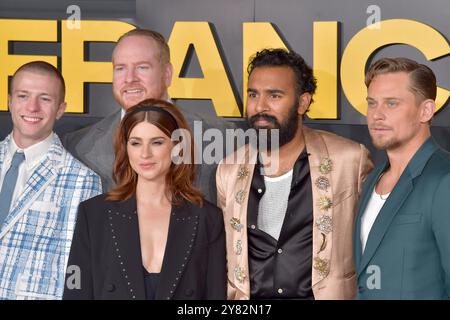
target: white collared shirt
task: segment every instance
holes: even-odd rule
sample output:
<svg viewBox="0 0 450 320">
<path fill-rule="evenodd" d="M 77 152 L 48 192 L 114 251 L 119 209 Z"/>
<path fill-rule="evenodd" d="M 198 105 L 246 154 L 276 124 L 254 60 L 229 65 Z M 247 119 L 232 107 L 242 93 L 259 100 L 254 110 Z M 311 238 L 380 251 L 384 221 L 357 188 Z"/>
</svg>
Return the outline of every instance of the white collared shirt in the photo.
<svg viewBox="0 0 450 320">
<path fill-rule="evenodd" d="M 2 186 L 6 173 L 10 167 L 12 158 L 16 151 L 23 152 L 25 155 L 25 159 L 20 165 L 17 179 L 11 203 L 15 203 L 23 191 L 29 178 L 30 178 L 35 168 L 40 164 L 47 153 L 54 140 L 53 131 L 47 138 L 25 149 L 19 148 L 15 142 L 12 134 L 5 156 L 2 168 L 0 174 L 0 186 Z"/>
</svg>

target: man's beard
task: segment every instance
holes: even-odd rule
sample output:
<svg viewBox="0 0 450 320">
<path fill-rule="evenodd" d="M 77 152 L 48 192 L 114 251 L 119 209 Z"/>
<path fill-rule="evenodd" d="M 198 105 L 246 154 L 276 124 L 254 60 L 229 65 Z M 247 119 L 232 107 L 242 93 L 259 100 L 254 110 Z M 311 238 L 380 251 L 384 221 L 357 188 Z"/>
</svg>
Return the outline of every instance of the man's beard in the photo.
<svg viewBox="0 0 450 320">
<path fill-rule="evenodd" d="M 371 137 L 372 143 L 376 148 L 376 149 L 381 150 L 394 149 L 400 146 L 401 144 L 400 142 L 395 140 L 396 139 L 386 139 L 382 140 L 380 139 L 376 139 L 373 137 Z"/>
<path fill-rule="evenodd" d="M 297 111 L 298 105 L 298 97 L 293 105 L 290 109 L 286 119 L 281 123 L 273 116 L 263 113 L 259 113 L 247 119 L 249 126 L 254 129 L 258 130 L 258 149 L 261 145 L 264 146 L 264 141 L 260 141 L 260 139 L 266 138 L 265 135 L 261 135 L 260 132 L 261 129 L 267 129 L 267 150 L 271 150 L 272 148 L 281 147 L 291 141 L 295 136 L 297 132 L 298 128 L 299 116 Z M 279 137 L 278 146 L 276 141 L 272 141 L 272 130 L 278 130 Z M 271 126 L 257 126 L 255 122 L 262 119 L 273 125 Z"/>
<path fill-rule="evenodd" d="M 369 124 L 369 134 L 373 145 L 379 150 L 383 150 L 394 149 L 400 146 L 401 145 L 401 141 L 400 141 L 394 136 L 379 135 L 371 130 L 375 127 L 376 127 L 376 124 Z"/>
</svg>

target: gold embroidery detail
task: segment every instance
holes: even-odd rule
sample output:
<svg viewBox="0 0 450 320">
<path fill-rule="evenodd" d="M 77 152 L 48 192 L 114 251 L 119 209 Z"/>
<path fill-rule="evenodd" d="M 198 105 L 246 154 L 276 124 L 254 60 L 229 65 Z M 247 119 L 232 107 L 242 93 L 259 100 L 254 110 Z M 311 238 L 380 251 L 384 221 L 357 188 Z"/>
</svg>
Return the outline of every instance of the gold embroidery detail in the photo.
<svg viewBox="0 0 450 320">
<path fill-rule="evenodd" d="M 315 257 L 314 259 L 314 263 L 313 268 L 318 272 L 321 277 L 325 277 L 328 275 L 329 271 L 329 261 L 326 259 L 322 259 L 318 257 Z"/>
<path fill-rule="evenodd" d="M 321 176 L 317 178 L 315 182 L 316 187 L 320 189 L 320 190 L 327 191 L 328 187 L 330 187 L 330 183 L 328 179 L 329 178 L 323 177 L 325 176 Z"/>
<path fill-rule="evenodd" d="M 239 190 L 241 191 L 236 192 L 235 197 L 235 199 L 238 204 L 242 204 L 244 201 L 246 196 L 246 192 L 243 190 Z"/>
<path fill-rule="evenodd" d="M 322 243 L 318 252 L 319 253 L 325 250 L 325 249 L 327 245 L 326 235 L 323 233 L 321 233 L 322 237 Z"/>
<path fill-rule="evenodd" d="M 246 277 L 244 270 L 240 267 L 236 267 L 234 270 L 235 276 L 237 280 L 241 283 L 243 283 Z"/>
<path fill-rule="evenodd" d="M 240 232 L 243 227 L 243 226 L 238 218 L 233 217 L 233 218 L 230 219 L 230 224 L 232 228 L 239 232 Z"/>
<path fill-rule="evenodd" d="M 241 255 L 242 251 L 242 242 L 241 240 L 237 240 L 236 245 L 236 255 Z"/>
<path fill-rule="evenodd" d="M 329 197 L 323 196 L 318 199 L 318 205 L 320 209 L 326 211 L 332 207 L 332 201 Z"/>
<path fill-rule="evenodd" d="M 249 173 L 249 172 L 245 166 L 241 166 L 239 169 L 237 176 L 238 176 L 238 179 L 243 179 L 248 177 Z"/>
<path fill-rule="evenodd" d="M 330 233 L 332 230 L 332 217 L 324 214 L 325 215 L 321 215 L 317 220 L 315 224 L 320 231 L 326 234 Z"/>
<path fill-rule="evenodd" d="M 331 172 L 332 170 L 333 164 L 331 159 L 327 157 L 325 158 L 323 158 L 319 166 L 319 171 L 323 174 L 327 174 Z"/>
</svg>

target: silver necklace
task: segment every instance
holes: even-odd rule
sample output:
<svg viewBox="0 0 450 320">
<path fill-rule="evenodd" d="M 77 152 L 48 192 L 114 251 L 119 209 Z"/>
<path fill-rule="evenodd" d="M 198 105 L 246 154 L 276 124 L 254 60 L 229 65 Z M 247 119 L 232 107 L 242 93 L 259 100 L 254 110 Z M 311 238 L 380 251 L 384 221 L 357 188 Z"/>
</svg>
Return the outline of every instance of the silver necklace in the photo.
<svg viewBox="0 0 450 320">
<path fill-rule="evenodd" d="M 390 193 L 388 193 L 385 197 L 385 199 L 383 196 L 380 191 L 380 194 L 378 194 L 375 189 L 375 193 L 379 195 L 377 196 L 381 197 L 379 198 L 384 201 L 388 199 L 386 198 L 388 198 Z M 384 172 L 378 177 L 375 187 L 376 189 L 376 185 L 377 185 L 384 174 Z"/>
</svg>

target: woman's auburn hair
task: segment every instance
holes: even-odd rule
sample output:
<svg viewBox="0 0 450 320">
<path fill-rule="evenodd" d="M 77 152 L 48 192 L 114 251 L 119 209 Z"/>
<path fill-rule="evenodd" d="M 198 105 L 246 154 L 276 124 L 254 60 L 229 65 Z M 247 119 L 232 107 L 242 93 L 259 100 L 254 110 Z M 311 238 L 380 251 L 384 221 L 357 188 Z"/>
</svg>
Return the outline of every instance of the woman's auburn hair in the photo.
<svg viewBox="0 0 450 320">
<path fill-rule="evenodd" d="M 135 194 L 138 177 L 136 173 L 132 168 L 129 162 L 127 151 L 127 143 L 132 130 L 138 124 L 142 122 L 147 122 L 156 126 L 170 138 L 172 133 L 176 129 L 185 129 L 189 134 L 187 137 L 183 134 L 183 138 L 190 140 L 190 159 L 189 163 L 183 162 L 179 164 L 172 163 L 166 177 L 166 192 L 168 199 L 171 199 L 173 205 L 178 206 L 185 200 L 199 206 L 203 206 L 203 198 L 199 189 L 195 187 L 193 183 L 195 176 L 195 167 L 193 159 L 194 155 L 194 144 L 191 132 L 187 123 L 182 113 L 172 104 L 163 100 L 151 99 L 147 99 L 128 109 L 119 126 L 115 134 L 114 148 L 115 150 L 115 159 L 113 169 L 113 179 L 117 186 L 107 193 L 107 200 L 122 201 L 129 199 Z M 169 113 L 154 111 L 138 110 L 144 107 L 158 107 L 163 109 Z M 177 123 L 175 128 L 173 119 Z"/>
</svg>

